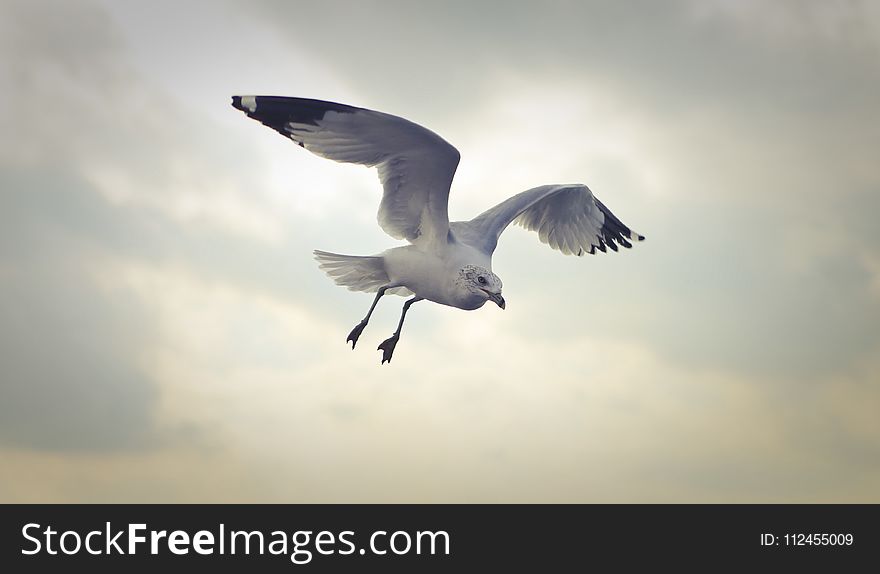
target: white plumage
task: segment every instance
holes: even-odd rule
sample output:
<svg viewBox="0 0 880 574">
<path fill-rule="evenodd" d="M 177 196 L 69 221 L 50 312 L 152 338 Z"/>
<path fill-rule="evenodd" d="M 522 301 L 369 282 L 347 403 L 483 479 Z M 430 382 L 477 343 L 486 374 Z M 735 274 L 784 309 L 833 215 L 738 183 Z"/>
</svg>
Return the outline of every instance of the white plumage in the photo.
<svg viewBox="0 0 880 574">
<path fill-rule="evenodd" d="M 233 96 L 233 106 L 289 138 L 314 154 L 337 161 L 376 167 L 384 190 L 377 217 L 380 226 L 391 236 L 411 243 L 373 256 L 353 256 L 314 251 L 320 266 L 337 284 L 358 291 L 378 292 L 368 313 L 347 337 L 354 347 L 379 299 L 387 292 L 415 296 L 405 304 L 397 331 L 378 347 L 384 351 L 382 362 L 390 361 L 409 305 L 424 299 L 463 309 L 477 309 L 490 300 L 505 308 L 500 279 L 491 270 L 491 259 L 500 235 L 512 221 L 537 233 L 540 240 L 565 254 L 581 255 L 632 246 L 631 242 L 645 239 L 616 218 L 583 184 L 547 185 L 521 192 L 469 221 L 449 222 L 447 207 L 450 188 L 460 157 L 459 152 L 437 134 L 407 120 L 379 112 L 326 101 L 270 96 Z"/>
</svg>

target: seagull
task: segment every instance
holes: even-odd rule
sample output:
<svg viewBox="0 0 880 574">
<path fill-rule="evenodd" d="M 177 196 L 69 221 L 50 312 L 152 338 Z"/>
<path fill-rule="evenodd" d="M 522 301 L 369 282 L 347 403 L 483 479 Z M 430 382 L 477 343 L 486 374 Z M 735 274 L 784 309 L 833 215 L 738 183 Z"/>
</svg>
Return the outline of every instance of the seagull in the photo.
<svg viewBox="0 0 880 574">
<path fill-rule="evenodd" d="M 501 279 L 492 270 L 492 256 L 502 232 L 513 222 L 537 233 L 539 240 L 564 254 L 580 256 L 631 247 L 633 241 L 642 241 L 645 237 L 628 228 L 583 184 L 544 185 L 518 193 L 469 221 L 449 221 L 447 208 L 450 188 L 460 157 L 458 150 L 435 133 L 401 117 L 344 104 L 305 98 L 249 95 L 231 97 L 233 106 L 314 154 L 334 161 L 376 167 L 384 191 L 377 215 L 379 226 L 390 236 L 410 243 L 370 256 L 345 255 L 316 250 L 314 255 L 320 267 L 335 283 L 350 290 L 377 293 L 366 315 L 351 331 L 346 340 L 354 349 L 380 299 L 387 293 L 413 297 L 404 302 L 396 331 L 376 348 L 383 352 L 381 364 L 391 361 L 408 310 L 414 303 L 424 300 L 465 310 L 480 309 L 488 300 L 505 310 Z"/>
</svg>

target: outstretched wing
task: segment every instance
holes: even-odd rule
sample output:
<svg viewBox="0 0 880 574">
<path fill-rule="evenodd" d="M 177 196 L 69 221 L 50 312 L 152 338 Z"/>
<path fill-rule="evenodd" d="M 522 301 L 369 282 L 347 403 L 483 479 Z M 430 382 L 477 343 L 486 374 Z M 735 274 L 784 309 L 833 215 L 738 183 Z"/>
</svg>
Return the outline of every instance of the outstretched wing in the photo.
<svg viewBox="0 0 880 574">
<path fill-rule="evenodd" d="M 408 240 L 413 243 L 428 242 L 446 243 L 449 227 L 447 205 L 450 186 L 460 158 L 459 152 L 437 134 L 402 118 L 366 109 L 318 100 L 271 96 L 233 96 L 233 106 L 292 140 L 312 153 L 336 161 L 377 167 L 384 192 L 378 213 L 378 221 L 383 230 L 394 238 Z"/>
<path fill-rule="evenodd" d="M 593 254 L 598 250 L 604 252 L 609 248 L 617 252 L 618 244 L 630 249 L 632 241 L 642 241 L 644 237 L 633 231 L 623 223 L 595 197 L 587 186 L 579 184 L 566 185 L 546 185 L 522 192 L 506 200 L 470 221 L 452 223 L 452 231 L 456 239 L 490 254 L 495 250 L 499 236 L 511 222 L 515 221 L 527 229 L 537 232 L 540 240 L 567 255 L 572 254 L 581 256 L 586 253 Z"/>
</svg>

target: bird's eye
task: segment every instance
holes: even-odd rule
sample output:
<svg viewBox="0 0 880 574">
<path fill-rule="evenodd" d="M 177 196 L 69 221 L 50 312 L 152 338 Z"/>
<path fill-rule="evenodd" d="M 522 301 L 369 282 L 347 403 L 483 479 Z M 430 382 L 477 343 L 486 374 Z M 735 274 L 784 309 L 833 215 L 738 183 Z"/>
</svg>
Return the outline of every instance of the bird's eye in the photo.
<svg viewBox="0 0 880 574">
<path fill-rule="evenodd" d="M 486 284 L 486 280 L 483 276 L 479 276 L 478 278 L 478 282 L 481 284 Z"/>
</svg>

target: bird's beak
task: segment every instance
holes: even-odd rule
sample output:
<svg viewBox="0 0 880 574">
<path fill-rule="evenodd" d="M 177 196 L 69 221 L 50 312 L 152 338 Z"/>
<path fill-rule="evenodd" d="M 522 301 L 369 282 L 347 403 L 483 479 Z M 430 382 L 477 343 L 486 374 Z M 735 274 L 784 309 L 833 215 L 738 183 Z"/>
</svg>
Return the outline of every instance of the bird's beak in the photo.
<svg viewBox="0 0 880 574">
<path fill-rule="evenodd" d="M 489 299 L 496 303 L 502 310 L 506 308 L 506 304 L 504 299 L 500 293 L 489 293 Z"/>
</svg>

